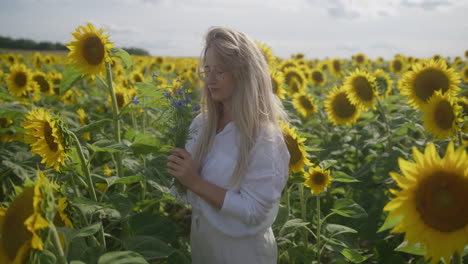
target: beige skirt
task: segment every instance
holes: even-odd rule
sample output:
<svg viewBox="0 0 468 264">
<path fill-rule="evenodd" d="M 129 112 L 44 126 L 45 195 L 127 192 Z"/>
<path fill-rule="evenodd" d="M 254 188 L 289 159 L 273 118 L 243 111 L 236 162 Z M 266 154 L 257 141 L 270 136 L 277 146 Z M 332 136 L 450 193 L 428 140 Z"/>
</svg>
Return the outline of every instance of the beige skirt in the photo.
<svg viewBox="0 0 468 264">
<path fill-rule="evenodd" d="M 191 248 L 192 264 L 273 264 L 277 263 L 277 247 L 274 235 L 272 231 L 271 227 L 260 233 L 254 235 L 237 238 L 228 236 L 218 231 L 207 221 L 205 217 L 197 213 L 193 213 L 191 224 Z"/>
</svg>

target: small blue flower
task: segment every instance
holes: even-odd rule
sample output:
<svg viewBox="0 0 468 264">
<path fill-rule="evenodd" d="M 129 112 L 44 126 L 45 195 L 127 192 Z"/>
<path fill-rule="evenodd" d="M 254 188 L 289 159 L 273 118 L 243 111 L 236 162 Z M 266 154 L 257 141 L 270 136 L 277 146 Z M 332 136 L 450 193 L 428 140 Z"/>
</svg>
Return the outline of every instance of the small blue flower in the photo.
<svg viewBox="0 0 468 264">
<path fill-rule="evenodd" d="M 179 109 L 183 108 L 183 101 L 175 99 L 172 102 L 172 107 L 173 105 L 176 109 L 181 110 Z"/>
<path fill-rule="evenodd" d="M 165 92 L 165 93 L 164 97 L 168 99 L 172 99 L 172 97 L 171 92 Z"/>
<path fill-rule="evenodd" d="M 185 92 L 183 88 L 177 88 L 174 90 L 174 94 L 177 96 L 183 96 Z"/>
<path fill-rule="evenodd" d="M 194 112 L 198 112 L 201 108 L 201 106 L 197 104 L 195 104 L 194 106 L 193 104 L 192 111 Z"/>
<path fill-rule="evenodd" d="M 136 96 L 134 96 L 132 100 L 135 105 L 138 106 L 139 102 Z"/>
<path fill-rule="evenodd" d="M 190 104 L 192 101 L 193 100 L 189 97 L 187 97 L 184 101 L 185 104 Z"/>
</svg>

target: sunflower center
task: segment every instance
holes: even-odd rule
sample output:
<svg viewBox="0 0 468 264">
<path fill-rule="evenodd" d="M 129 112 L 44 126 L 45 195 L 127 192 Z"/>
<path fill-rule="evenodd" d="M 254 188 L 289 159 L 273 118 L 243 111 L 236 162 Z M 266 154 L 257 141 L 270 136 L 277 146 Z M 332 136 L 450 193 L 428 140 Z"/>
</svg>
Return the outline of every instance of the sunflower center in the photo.
<svg viewBox="0 0 468 264">
<path fill-rule="evenodd" d="M 450 232 L 464 228 L 468 223 L 468 198 L 468 180 L 461 175 L 455 173 L 440 170 L 435 172 L 431 175 L 423 180 L 418 187 L 415 194 L 416 204 L 416 208 L 419 213 L 422 220 L 429 226 L 441 232 Z"/>
<path fill-rule="evenodd" d="M 105 55 L 105 48 L 100 38 L 96 36 L 92 36 L 92 37 L 87 38 L 84 42 L 82 50 L 83 56 L 87 62 L 91 65 L 98 65 L 102 63 Z"/>
<path fill-rule="evenodd" d="M 300 102 L 301 106 L 310 111 L 314 109 L 314 107 L 312 103 L 308 99 L 306 96 L 301 96 L 300 98 Z"/>
<path fill-rule="evenodd" d="M 312 178 L 315 185 L 323 185 L 325 181 L 326 178 L 324 174 L 316 172 L 316 174 L 315 172 Z"/>
<path fill-rule="evenodd" d="M 347 98 L 345 93 L 339 93 L 335 98 L 333 102 L 333 111 L 337 117 L 342 118 L 348 118 L 354 115 L 355 111 L 356 111 L 356 107 L 350 103 L 349 99 Z"/>
<path fill-rule="evenodd" d="M 49 92 L 50 88 L 50 86 L 46 79 L 41 75 L 37 75 L 33 77 L 33 79 L 40 87 L 41 92 L 45 92 L 43 93 Z"/>
<path fill-rule="evenodd" d="M 357 76 L 353 81 L 353 87 L 359 98 L 363 100 L 364 101 L 371 101 L 373 98 L 373 94 L 372 87 L 366 77 L 361 76 Z"/>
<path fill-rule="evenodd" d="M 356 57 L 356 61 L 359 63 L 363 63 L 364 61 L 364 56 L 360 55 L 359 55 Z"/>
<path fill-rule="evenodd" d="M 138 82 L 142 82 L 142 78 L 137 74 L 138 75 L 134 75 L 133 79 L 135 83 Z"/>
<path fill-rule="evenodd" d="M 393 64 L 393 68 L 395 72 L 400 72 L 402 69 L 402 62 L 399 60 L 395 60 L 394 62 L 393 60 L 392 66 Z"/>
<path fill-rule="evenodd" d="M 341 65 L 339 61 L 338 60 L 334 60 L 333 63 L 333 67 L 336 72 L 340 72 L 341 70 Z"/>
<path fill-rule="evenodd" d="M 289 152 L 291 156 L 290 160 L 290 164 L 295 164 L 301 160 L 302 158 L 302 154 L 299 148 L 297 140 L 293 139 L 294 138 L 290 135 L 285 135 L 284 138 Z"/>
<path fill-rule="evenodd" d="M 6 128 L 8 127 L 8 123 L 9 123 L 7 118 L 0 118 L 0 128 Z"/>
<path fill-rule="evenodd" d="M 116 98 L 118 107 L 121 108 L 123 107 L 125 102 L 124 101 L 124 95 L 121 93 L 116 93 Z"/>
<path fill-rule="evenodd" d="M 468 78 L 468 69 L 467 67 L 464 71 L 464 73 L 463 73 L 465 78 Z"/>
<path fill-rule="evenodd" d="M 319 83 L 323 82 L 324 78 L 323 80 L 323 76 L 322 73 L 318 71 L 314 71 L 312 74 L 312 79 L 317 83 Z"/>
<path fill-rule="evenodd" d="M 438 127 L 442 129 L 447 130 L 452 128 L 452 125 L 455 119 L 455 115 L 453 114 L 453 110 L 452 106 L 449 102 L 445 101 L 441 101 L 436 107 L 434 113 L 434 120 Z"/>
<path fill-rule="evenodd" d="M 422 71 L 415 79 L 414 86 L 416 96 L 426 102 L 433 94 L 437 90 L 442 90 L 443 94 L 448 90 L 449 86 L 449 80 L 445 74 L 439 70 L 433 69 L 429 69 Z"/>
<path fill-rule="evenodd" d="M 52 129 L 48 122 L 45 122 L 44 129 L 44 134 L 45 140 L 48 145 L 50 150 L 54 152 L 56 152 L 58 149 L 58 144 L 54 142 L 54 137 L 52 131 Z"/>
<path fill-rule="evenodd" d="M 25 73 L 21 72 L 20 72 L 16 74 L 14 80 L 15 84 L 19 87 L 24 87 L 26 85 L 27 81 L 27 77 Z"/>
</svg>

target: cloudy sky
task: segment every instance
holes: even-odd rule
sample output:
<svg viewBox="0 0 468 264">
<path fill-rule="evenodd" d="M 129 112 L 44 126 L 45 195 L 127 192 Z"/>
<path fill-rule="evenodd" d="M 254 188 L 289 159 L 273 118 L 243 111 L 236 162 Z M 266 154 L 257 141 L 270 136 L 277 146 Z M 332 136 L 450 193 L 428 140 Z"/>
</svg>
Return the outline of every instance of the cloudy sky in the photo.
<svg viewBox="0 0 468 264">
<path fill-rule="evenodd" d="M 65 43 L 73 40 L 71 34 L 76 27 L 91 22 L 96 26 L 106 29 L 112 41 L 118 46 L 143 48 L 155 56 L 199 56 L 203 43 L 203 37 L 210 26 L 225 26 L 244 31 L 254 39 L 271 47 L 275 55 L 288 59 L 292 53 L 303 52 L 308 59 L 332 57 L 347 58 L 361 51 L 373 59 L 379 56 L 390 59 L 397 53 L 419 57 L 429 57 L 435 54 L 446 56 L 462 56 L 468 48 L 468 0 L 253 0 L 238 0 L 232 1 L 210 0 L 0 0 L 0 35 L 15 38 L 28 38 L 37 41 L 49 41 Z"/>
</svg>

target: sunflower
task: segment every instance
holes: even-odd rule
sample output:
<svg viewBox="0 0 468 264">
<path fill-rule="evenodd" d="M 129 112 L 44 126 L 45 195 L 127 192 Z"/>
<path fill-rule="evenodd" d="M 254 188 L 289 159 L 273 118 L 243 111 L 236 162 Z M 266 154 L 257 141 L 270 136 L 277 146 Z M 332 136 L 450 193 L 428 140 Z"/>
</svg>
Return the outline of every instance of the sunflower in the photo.
<svg viewBox="0 0 468 264">
<path fill-rule="evenodd" d="M 426 259 L 432 258 L 431 263 L 438 263 L 441 258 L 445 259 L 446 263 L 450 263 L 450 256 L 456 252 L 461 255 L 465 246 L 468 242 L 468 202 L 468 158 L 466 150 L 462 147 L 454 150 L 453 142 L 449 142 L 444 158 L 439 156 L 433 143 L 429 144 L 423 154 L 413 147 L 415 163 L 399 158 L 399 165 L 402 174 L 390 172 L 390 175 L 402 190 L 391 190 L 395 197 L 384 207 L 384 211 L 390 211 L 387 218 L 403 217 L 399 223 L 393 228 L 392 232 L 405 232 L 405 239 L 410 245 L 418 243 L 426 250 Z"/>
<path fill-rule="evenodd" d="M 168 74 L 173 72 L 176 68 L 174 63 L 167 63 L 163 65 L 161 65 L 161 71 L 164 73 Z"/>
<path fill-rule="evenodd" d="M 103 166 L 103 171 L 104 175 L 109 176 L 111 176 L 113 172 L 112 169 L 111 170 L 106 162 Z"/>
<path fill-rule="evenodd" d="M 397 56 L 391 61 L 390 62 L 390 71 L 397 74 L 402 74 L 405 70 L 406 64 L 403 56 Z"/>
<path fill-rule="evenodd" d="M 443 60 L 434 61 L 434 59 L 426 62 L 422 61 L 414 65 L 412 70 L 405 73 L 402 78 L 402 94 L 408 96 L 409 104 L 415 108 L 419 108 L 426 104 L 429 99 L 434 93 L 435 91 L 440 90 L 444 93 L 447 93 L 451 96 L 456 96 L 456 93 L 461 89 L 457 86 L 460 81 L 460 76 L 453 69 L 449 69 Z"/>
<path fill-rule="evenodd" d="M 35 82 L 33 81 L 31 71 L 23 64 L 15 64 L 10 67 L 10 73 L 6 75 L 6 80 L 9 92 L 13 97 L 20 98 L 27 97 L 28 93 L 36 90 L 37 86 Z"/>
<path fill-rule="evenodd" d="M 114 45 L 108 39 L 108 35 L 103 34 L 103 29 L 96 30 L 92 24 L 88 23 L 86 27 L 80 26 L 76 29 L 76 32 L 72 33 L 75 40 L 66 44 L 70 51 L 68 55 L 70 60 L 74 65 L 75 68 L 81 71 L 83 75 L 88 74 L 93 80 L 96 74 L 101 74 L 105 69 L 105 62 L 111 62 L 110 55 L 109 56 L 110 50 Z"/>
<path fill-rule="evenodd" d="M 322 70 L 318 69 L 312 69 L 310 73 L 310 78 L 309 78 L 314 85 L 316 85 L 321 86 L 325 84 L 326 80 L 325 76 Z"/>
<path fill-rule="evenodd" d="M 368 59 L 366 55 L 362 53 L 358 53 L 358 54 L 352 56 L 352 60 L 353 60 L 352 64 L 355 66 L 362 66 L 367 64 L 368 63 Z"/>
<path fill-rule="evenodd" d="M 75 112 L 78 114 L 78 118 L 80 121 L 80 126 L 84 126 L 88 123 L 87 121 L 87 117 L 85 112 L 84 109 L 80 108 Z M 91 134 L 88 132 L 86 132 L 82 134 L 82 137 L 86 140 L 91 140 Z"/>
<path fill-rule="evenodd" d="M 389 96 L 392 92 L 393 81 L 391 79 L 387 73 L 381 69 L 378 69 L 374 71 L 373 76 L 375 80 L 377 91 L 378 96 L 382 97 Z"/>
<path fill-rule="evenodd" d="M 40 92 L 47 94 L 54 94 L 52 81 L 48 78 L 46 74 L 42 72 L 35 72 L 32 76 L 33 81 L 36 83 L 39 88 Z"/>
<path fill-rule="evenodd" d="M 278 67 L 279 70 L 284 72 L 286 68 L 298 68 L 299 65 L 294 60 L 288 59 L 289 60 L 285 60 L 281 61 L 281 62 Z"/>
<path fill-rule="evenodd" d="M 463 80 L 466 83 L 468 83 L 468 66 L 466 66 L 462 68 L 461 73 Z"/>
<path fill-rule="evenodd" d="M 374 108 L 377 100 L 377 96 L 375 84 L 375 78 L 367 72 L 356 69 L 354 72 L 347 76 L 344 81 L 344 89 L 346 89 L 348 98 L 351 103 L 361 109 L 366 110 L 370 108 Z"/>
<path fill-rule="evenodd" d="M 59 171 L 61 166 L 65 166 L 65 161 L 68 155 L 67 155 L 66 151 L 69 147 L 64 143 L 69 141 L 68 140 L 62 128 L 60 118 L 56 116 L 51 116 L 50 111 L 42 108 L 36 110 L 32 110 L 26 115 L 26 119 L 23 123 L 23 127 L 26 129 L 25 134 L 25 142 L 31 145 L 31 150 L 42 157 L 41 162 L 46 164 L 46 168 L 52 167 L 57 171 Z"/>
<path fill-rule="evenodd" d="M 267 63 L 270 67 L 273 67 L 276 63 L 276 59 L 274 55 L 273 54 L 271 47 L 270 47 L 266 44 L 255 41 L 255 43 L 259 49 L 262 53 Z"/>
<path fill-rule="evenodd" d="M 19 196 L 12 202 L 7 210 L 3 214 L 3 221 L 0 221 L 0 263 L 12 264 L 19 263 L 24 263 L 28 257 L 31 249 L 44 250 L 43 243 L 38 233 L 49 226 L 47 219 L 43 217 L 42 206 L 44 199 L 47 194 L 44 190 L 50 190 L 50 184 L 41 171 L 38 171 L 36 182 L 34 186 L 25 188 Z"/>
<path fill-rule="evenodd" d="M 427 104 L 422 109 L 424 113 L 423 121 L 424 125 L 430 134 L 433 134 L 437 138 L 444 139 L 455 134 L 458 130 L 458 123 L 464 121 L 457 116 L 461 109 L 461 107 L 456 104 L 455 100 L 447 94 L 443 94 L 439 91 L 436 91 L 434 95 L 430 98 Z"/>
<path fill-rule="evenodd" d="M 305 166 L 309 166 L 313 165 L 309 160 L 306 153 L 304 144 L 303 142 L 307 139 L 299 137 L 296 133 L 295 127 L 290 128 L 289 124 L 281 122 L 281 126 L 283 133 L 284 139 L 287 146 L 289 152 L 291 156 L 289 164 L 289 173 L 294 173 L 303 172 Z"/>
<path fill-rule="evenodd" d="M 343 73 L 342 65 L 342 61 L 340 59 L 334 58 L 336 59 L 331 59 L 329 62 L 329 68 L 332 74 L 336 76 L 341 76 Z"/>
<path fill-rule="evenodd" d="M 0 142 L 11 142 L 19 140 L 22 138 L 22 135 L 18 133 L 15 133 L 14 130 L 12 131 L 7 131 L 3 133 L 0 133 Z M 12 126 L 13 122 L 13 120 L 9 118 L 3 117 L 4 118 L 0 118 L 0 128 L 8 128 Z"/>
<path fill-rule="evenodd" d="M 317 107 L 312 97 L 305 93 L 298 93 L 293 96 L 293 104 L 294 108 L 305 118 L 306 118 L 313 114 L 317 113 Z"/>
<path fill-rule="evenodd" d="M 297 93 L 305 91 L 306 87 L 306 78 L 303 72 L 296 67 L 288 67 L 283 71 L 285 80 L 285 82 L 289 87 L 289 89 L 287 89 L 287 93 L 292 96 L 293 95 Z"/>
<path fill-rule="evenodd" d="M 311 189 L 311 193 L 315 195 L 318 195 L 325 191 L 330 185 L 332 181 L 332 177 L 330 175 L 330 171 L 328 170 L 324 171 L 321 167 L 317 166 L 315 167 L 311 167 L 308 172 L 304 175 L 305 180 L 304 185 L 310 188 Z"/>
<path fill-rule="evenodd" d="M 141 82 L 145 82 L 145 78 L 144 78 L 143 74 L 142 74 L 137 70 L 130 72 L 130 81 L 133 83 Z"/>
<path fill-rule="evenodd" d="M 357 107 L 351 103 L 346 94 L 346 90 L 343 88 L 337 89 L 339 88 L 334 87 L 332 91 L 328 94 L 327 99 L 325 102 L 325 109 L 327 113 L 328 117 L 333 123 L 335 126 L 342 125 L 347 125 L 355 123 L 359 117 L 359 112 Z"/>
<path fill-rule="evenodd" d="M 130 90 L 124 88 L 120 85 L 118 85 L 115 83 L 113 83 L 113 87 L 114 87 L 117 104 L 118 108 L 121 109 L 130 102 L 131 98 L 133 98 L 130 93 Z M 108 100 L 110 107 L 112 104 L 112 99 L 110 95 L 108 95 Z"/>
<path fill-rule="evenodd" d="M 280 71 L 274 70 L 270 70 L 270 74 L 272 85 L 274 95 L 275 94 L 281 99 L 285 99 L 285 93 L 286 93 L 283 87 L 284 81 L 284 74 Z"/>
</svg>

